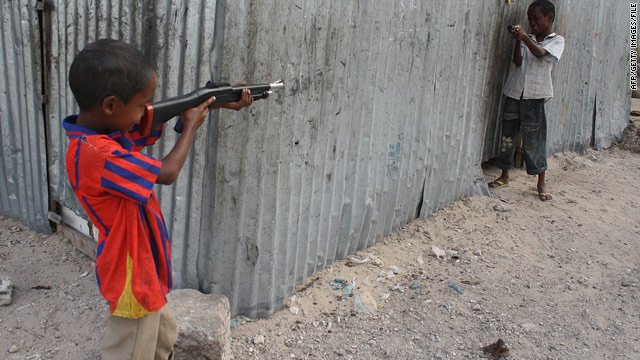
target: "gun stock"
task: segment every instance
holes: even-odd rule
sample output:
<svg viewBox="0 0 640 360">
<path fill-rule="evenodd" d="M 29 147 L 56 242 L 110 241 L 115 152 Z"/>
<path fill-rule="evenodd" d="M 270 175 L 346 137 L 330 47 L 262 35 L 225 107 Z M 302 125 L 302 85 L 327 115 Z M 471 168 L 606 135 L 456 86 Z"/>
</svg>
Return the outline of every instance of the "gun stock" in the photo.
<svg viewBox="0 0 640 360">
<path fill-rule="evenodd" d="M 151 130 L 168 121 L 184 111 L 197 106 L 201 104 L 212 96 L 216 97 L 214 104 L 224 104 L 240 100 L 242 90 L 246 87 L 250 90 L 252 98 L 255 100 L 267 98 L 273 91 L 284 88 L 283 82 L 279 80 L 273 83 L 244 86 L 232 86 L 228 84 L 216 84 L 209 82 L 203 87 L 185 95 L 180 96 L 164 100 L 146 105 L 145 112 L 139 126 L 140 135 L 147 136 L 151 133 Z M 174 130 L 179 133 L 183 132 L 181 118 L 175 125 Z"/>
</svg>

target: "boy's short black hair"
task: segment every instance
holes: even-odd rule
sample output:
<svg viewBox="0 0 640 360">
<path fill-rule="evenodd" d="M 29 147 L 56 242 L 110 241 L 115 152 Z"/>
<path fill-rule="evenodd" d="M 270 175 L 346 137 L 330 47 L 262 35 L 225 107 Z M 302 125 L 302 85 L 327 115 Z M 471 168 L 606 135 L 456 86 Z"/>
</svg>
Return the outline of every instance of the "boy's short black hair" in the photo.
<svg viewBox="0 0 640 360">
<path fill-rule="evenodd" d="M 550 1 L 546 0 L 536 0 L 529 6 L 531 7 L 535 6 L 536 7 L 541 11 L 544 16 L 549 16 L 547 15 L 552 14 L 555 19 L 555 8 L 554 4 Z"/>
<path fill-rule="evenodd" d="M 69 75 L 69 84 L 80 109 L 89 110 L 98 107 L 105 98 L 112 95 L 119 97 L 126 104 L 137 93 L 145 89 L 154 73 L 154 69 L 139 50 L 124 42 L 112 39 L 101 39 L 90 44 L 77 54 L 70 68 Z"/>
</svg>

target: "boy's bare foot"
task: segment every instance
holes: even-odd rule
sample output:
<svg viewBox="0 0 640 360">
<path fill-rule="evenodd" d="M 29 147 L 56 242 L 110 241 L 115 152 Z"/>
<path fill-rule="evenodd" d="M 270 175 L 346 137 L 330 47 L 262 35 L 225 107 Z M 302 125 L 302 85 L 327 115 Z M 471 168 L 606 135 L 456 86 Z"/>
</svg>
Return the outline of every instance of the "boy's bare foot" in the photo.
<svg viewBox="0 0 640 360">
<path fill-rule="evenodd" d="M 538 174 L 538 180 L 537 187 L 539 199 L 544 202 L 544 201 L 548 201 L 552 199 L 552 195 L 546 192 L 545 191 L 545 172 L 541 172 L 543 173 Z"/>
<path fill-rule="evenodd" d="M 548 201 L 552 199 L 552 198 L 551 194 L 543 191 L 539 191 L 538 194 L 540 200 L 544 202 L 544 201 Z"/>
<path fill-rule="evenodd" d="M 488 186 L 491 188 L 498 188 L 508 186 L 509 181 L 508 178 L 505 178 L 501 176 L 501 177 L 498 178 L 488 183 Z"/>
</svg>

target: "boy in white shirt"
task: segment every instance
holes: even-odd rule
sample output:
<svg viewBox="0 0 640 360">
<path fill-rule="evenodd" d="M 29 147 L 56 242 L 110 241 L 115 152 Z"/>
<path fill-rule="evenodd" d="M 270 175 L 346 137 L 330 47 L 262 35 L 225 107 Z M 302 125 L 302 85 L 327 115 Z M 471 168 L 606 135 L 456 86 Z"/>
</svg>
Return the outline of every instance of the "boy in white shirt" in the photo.
<svg viewBox="0 0 640 360">
<path fill-rule="evenodd" d="M 501 176 L 488 184 L 492 189 L 509 185 L 509 169 L 513 166 L 516 134 L 521 130 L 523 138 L 523 150 L 527 173 L 533 175 L 538 175 L 537 189 L 540 200 L 545 201 L 551 200 L 552 196 L 545 190 L 545 172 L 547 168 L 546 139 L 546 116 L 544 108 L 544 102 L 553 96 L 551 73 L 554 64 L 558 62 L 564 50 L 564 38 L 551 31 L 555 16 L 555 7 L 549 0 L 536 0 L 529 6 L 527 14 L 533 35 L 527 35 L 521 27 L 515 27 L 513 34 L 516 41 L 508 79 L 502 91 L 506 97 L 502 126 L 500 153 L 495 164 L 503 170 Z"/>
</svg>

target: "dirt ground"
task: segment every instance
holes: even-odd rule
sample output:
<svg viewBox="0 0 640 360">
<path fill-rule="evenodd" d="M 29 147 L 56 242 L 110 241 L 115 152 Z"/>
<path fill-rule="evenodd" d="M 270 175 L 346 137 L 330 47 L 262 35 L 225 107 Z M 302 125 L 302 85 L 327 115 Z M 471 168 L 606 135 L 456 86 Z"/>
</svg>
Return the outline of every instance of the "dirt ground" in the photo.
<svg viewBox="0 0 640 360">
<path fill-rule="evenodd" d="M 632 117 L 634 128 L 626 132 L 630 138 L 609 150 L 578 155 L 570 153 L 551 156 L 547 187 L 554 197 L 551 202 L 541 202 L 535 195 L 535 179 L 518 170 L 513 171 L 510 186 L 494 190 L 496 197 L 467 197 L 425 220 L 414 221 L 350 261 L 340 261 L 310 279 L 284 309 L 265 320 L 251 320 L 240 317 L 232 319 L 232 358 L 237 359 L 487 359 L 480 348 L 503 339 L 510 359 L 640 359 L 640 153 L 639 118 Z M 44 236 L 31 231 L 11 219 L 0 218 L 0 277 L 9 277 L 15 285 L 12 305 L 0 307 L 0 359 L 97 359 L 106 311 L 95 284 L 94 264 L 59 235 Z M 489 181 L 498 175 L 499 170 L 489 167 L 484 174 Z M 445 252 L 441 259 L 433 255 L 435 246 Z"/>
</svg>

